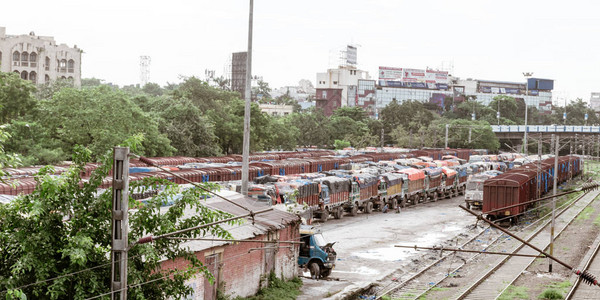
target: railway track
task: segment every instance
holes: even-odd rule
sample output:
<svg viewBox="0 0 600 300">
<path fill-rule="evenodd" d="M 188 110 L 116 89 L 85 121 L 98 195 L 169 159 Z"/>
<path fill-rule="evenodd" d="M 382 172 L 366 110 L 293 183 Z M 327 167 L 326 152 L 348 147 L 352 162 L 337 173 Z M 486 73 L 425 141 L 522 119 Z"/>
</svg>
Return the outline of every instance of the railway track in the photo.
<svg viewBox="0 0 600 300">
<path fill-rule="evenodd" d="M 600 260 L 597 256 L 600 249 L 600 236 L 598 236 L 584 257 L 578 268 L 579 270 L 591 272 L 589 273 L 593 274 L 600 274 Z M 598 297 L 598 287 L 592 286 L 585 284 L 581 284 L 581 276 L 572 276 L 575 278 L 572 286 L 568 294 L 566 295 L 565 300 L 574 299 L 594 299 Z"/>
<path fill-rule="evenodd" d="M 526 257 L 507 256 L 495 259 L 492 263 L 487 265 L 483 274 L 478 274 L 478 278 L 469 285 L 462 287 L 459 292 L 452 296 L 451 299 L 495 299 L 499 297 L 505 289 L 513 283 L 519 276 L 534 260 L 534 258 Z M 564 209 L 560 213 L 556 218 L 555 223 L 556 237 L 574 220 L 576 216 L 596 198 L 600 192 L 598 191 L 591 191 L 580 196 L 577 200 L 573 201 Z M 545 249 L 549 244 L 550 234 L 549 230 L 550 224 L 550 220 L 548 220 L 538 229 L 525 239 L 540 249 Z M 519 243 L 520 245 L 512 249 L 511 253 L 528 254 L 538 254 L 536 251 Z"/>
<path fill-rule="evenodd" d="M 480 254 L 474 254 L 460 253 L 462 262 L 456 265 L 456 262 L 444 263 L 453 253 L 449 252 L 409 278 L 391 288 L 385 289 L 379 293 L 378 299 L 384 295 L 389 294 L 395 298 L 404 299 L 419 299 L 437 287 L 443 282 L 455 275 L 464 267 L 482 255 Z M 500 250 L 499 247 L 506 248 L 508 243 L 511 244 L 510 249 L 517 248 L 521 245 L 516 241 L 501 241 L 502 234 L 499 233 L 488 240 L 487 245 L 483 250 L 485 251 Z M 481 241 L 481 235 L 494 229 L 486 228 L 478 234 L 461 245 L 456 247 L 467 249 L 471 244 L 475 244 L 477 249 L 481 250 L 481 243 L 477 244 L 473 241 Z M 559 216 L 585 196 L 585 194 L 577 199 L 558 208 L 559 210 L 558 214 Z M 546 228 L 550 221 L 549 220 L 544 222 L 536 228 L 530 236 L 533 237 Z M 540 223 L 548 214 L 529 225 L 521 229 L 521 231 L 534 227 L 536 223 Z M 494 257 L 498 260 L 502 260 L 503 258 Z M 481 282 L 486 278 L 480 278 Z M 499 265 L 503 262 L 496 262 Z"/>
</svg>

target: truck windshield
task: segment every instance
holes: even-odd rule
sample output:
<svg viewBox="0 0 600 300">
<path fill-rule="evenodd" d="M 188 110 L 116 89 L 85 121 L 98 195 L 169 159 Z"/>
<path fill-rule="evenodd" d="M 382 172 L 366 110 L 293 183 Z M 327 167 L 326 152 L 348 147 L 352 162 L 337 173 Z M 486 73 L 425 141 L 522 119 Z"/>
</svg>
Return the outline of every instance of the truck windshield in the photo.
<svg viewBox="0 0 600 300">
<path fill-rule="evenodd" d="M 482 191 L 483 189 L 483 182 L 475 181 L 471 181 L 467 183 L 467 190 L 476 191 Z"/>
<path fill-rule="evenodd" d="M 317 246 L 322 247 L 324 247 L 327 243 L 322 235 L 323 234 L 315 234 L 314 237 L 315 242 Z"/>
</svg>

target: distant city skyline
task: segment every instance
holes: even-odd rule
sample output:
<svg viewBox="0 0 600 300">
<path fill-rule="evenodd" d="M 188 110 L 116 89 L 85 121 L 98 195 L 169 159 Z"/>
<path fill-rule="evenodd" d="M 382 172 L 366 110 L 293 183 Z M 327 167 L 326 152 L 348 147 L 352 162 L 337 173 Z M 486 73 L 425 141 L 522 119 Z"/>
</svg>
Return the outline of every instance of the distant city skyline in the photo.
<svg viewBox="0 0 600 300">
<path fill-rule="evenodd" d="M 351 44 L 358 45 L 358 68 L 368 71 L 375 80 L 379 66 L 438 69 L 442 64 L 454 63 L 454 77 L 519 82 L 525 82 L 522 72 L 534 72 L 534 77 L 555 79 L 554 104 L 564 105 L 565 99 L 581 98 L 588 103 L 591 92 L 600 91 L 600 56 L 600 41 L 593 38 L 600 30 L 596 12 L 600 6 L 598 2 L 577 0 L 566 5 L 557 1 L 458 1 L 313 1 L 294 2 L 267 0 L 255 0 L 254 8 L 253 75 L 260 75 L 274 88 L 296 84 L 302 79 L 308 79 L 315 85 L 316 74 L 330 67 L 330 53 Z M 151 56 L 149 80 L 162 85 L 179 82 L 179 75 L 205 78 L 205 69 L 215 70 L 217 76 L 222 75 L 232 52 L 247 51 L 248 0 L 216 1 L 113 1 L 80 2 L 71 0 L 44 1 L 31 0 L 26 7 L 15 1 L 4 3 L 0 15 L 1 24 L 9 35 L 27 34 L 32 31 L 41 36 L 53 36 L 57 42 L 82 48 L 82 78 L 94 77 L 120 85 L 140 83 L 140 55 Z"/>
</svg>

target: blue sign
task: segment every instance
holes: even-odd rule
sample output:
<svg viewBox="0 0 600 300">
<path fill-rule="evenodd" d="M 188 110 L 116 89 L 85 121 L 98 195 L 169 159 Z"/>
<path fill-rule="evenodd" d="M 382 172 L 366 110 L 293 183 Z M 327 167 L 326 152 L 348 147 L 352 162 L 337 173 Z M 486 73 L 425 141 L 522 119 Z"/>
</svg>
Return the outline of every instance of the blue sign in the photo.
<svg viewBox="0 0 600 300">
<path fill-rule="evenodd" d="M 481 87 L 480 89 L 482 93 L 491 93 L 491 87 Z"/>
<path fill-rule="evenodd" d="M 567 113 L 565 111 L 563 114 L 563 118 L 565 121 L 567 117 Z"/>
<path fill-rule="evenodd" d="M 584 117 L 584 118 L 587 122 L 588 118 L 588 114 L 586 113 Z"/>
</svg>

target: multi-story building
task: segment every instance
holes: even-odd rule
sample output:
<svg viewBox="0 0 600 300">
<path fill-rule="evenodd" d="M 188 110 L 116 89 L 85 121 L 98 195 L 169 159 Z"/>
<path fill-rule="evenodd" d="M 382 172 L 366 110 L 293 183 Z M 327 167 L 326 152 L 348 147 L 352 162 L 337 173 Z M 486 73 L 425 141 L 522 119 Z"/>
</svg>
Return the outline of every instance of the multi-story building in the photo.
<svg viewBox="0 0 600 300">
<path fill-rule="evenodd" d="M 593 109 L 596 113 L 596 114 L 600 113 L 600 92 L 592 92 L 591 95 L 589 104 L 591 109 Z"/>
<path fill-rule="evenodd" d="M 247 57 L 247 52 L 237 52 L 232 54 L 231 75 L 231 90 L 235 91 L 240 93 L 242 100 L 245 96 L 246 82 Z"/>
<path fill-rule="evenodd" d="M 43 36 L 36 36 L 33 31 L 27 35 L 6 35 L 6 27 L 0 27 L 0 71 L 5 72 L 14 72 L 19 74 L 22 79 L 31 81 L 37 84 L 45 84 L 58 79 L 70 79 L 76 87 L 81 86 L 81 56 L 82 50 L 75 46 L 71 48 L 64 44 L 57 44 L 53 37 Z"/>
<path fill-rule="evenodd" d="M 367 71 L 360 70 L 353 66 L 349 65 L 350 66 L 344 66 L 334 69 L 328 69 L 327 72 L 321 73 L 317 73 L 316 97 L 317 103 L 317 107 L 335 107 L 354 106 L 355 101 L 356 90 L 359 80 L 365 80 L 370 79 L 369 75 Z M 333 89 L 341 89 L 340 99 L 332 99 L 328 96 L 320 97 L 322 91 Z M 322 102 L 327 100 L 328 101 L 334 101 L 337 103 L 326 103 L 318 104 Z"/>
</svg>

